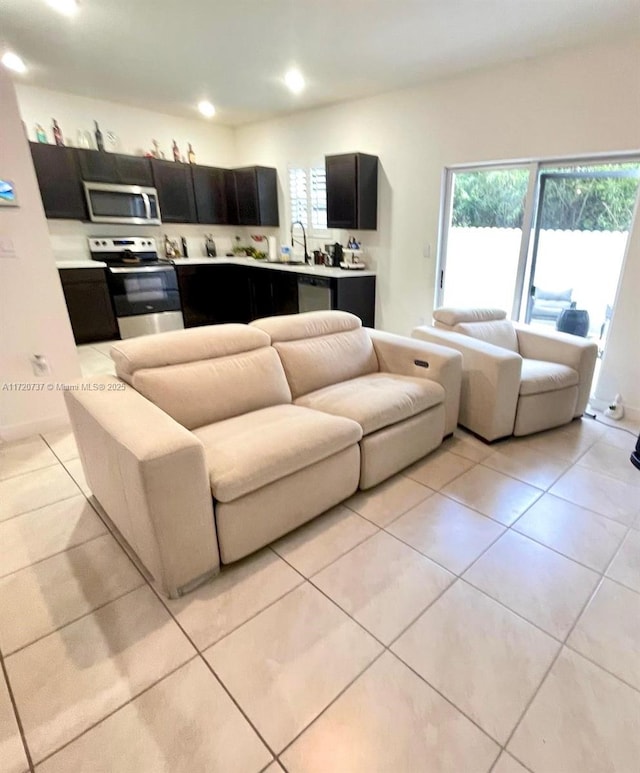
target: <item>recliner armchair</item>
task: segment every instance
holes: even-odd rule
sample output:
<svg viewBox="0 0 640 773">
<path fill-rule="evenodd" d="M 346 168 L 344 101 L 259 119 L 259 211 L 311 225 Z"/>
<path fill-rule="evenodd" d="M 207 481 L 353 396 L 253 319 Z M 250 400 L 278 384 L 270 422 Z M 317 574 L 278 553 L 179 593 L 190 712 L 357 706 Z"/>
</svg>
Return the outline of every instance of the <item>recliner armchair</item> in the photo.
<svg viewBox="0 0 640 773">
<path fill-rule="evenodd" d="M 413 337 L 455 349 L 463 355 L 463 369 L 459 424 L 488 441 L 512 435 L 521 436 L 563 425 L 582 415 L 588 402 L 597 355 L 597 344 L 572 335 L 555 332 L 542 332 L 506 319 L 506 311 L 495 309 L 440 308 L 433 312 L 434 326 L 419 326 L 412 331 Z"/>
</svg>

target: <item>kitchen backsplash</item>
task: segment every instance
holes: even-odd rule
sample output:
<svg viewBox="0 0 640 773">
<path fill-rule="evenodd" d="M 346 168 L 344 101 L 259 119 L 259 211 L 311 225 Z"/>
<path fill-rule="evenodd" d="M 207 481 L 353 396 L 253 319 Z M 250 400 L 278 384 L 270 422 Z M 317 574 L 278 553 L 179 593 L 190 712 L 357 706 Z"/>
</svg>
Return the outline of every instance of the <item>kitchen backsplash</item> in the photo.
<svg viewBox="0 0 640 773">
<path fill-rule="evenodd" d="M 146 226 L 106 225 L 63 220 L 48 220 L 49 233 L 55 260 L 90 260 L 88 239 L 103 236 L 126 236 L 153 237 L 156 241 L 159 254 L 163 254 L 165 233 L 171 239 L 181 243 L 181 236 L 186 238 L 189 257 L 205 257 L 205 235 L 211 234 L 215 243 L 218 256 L 223 256 L 230 251 L 235 243 L 235 236 L 240 235 L 242 244 L 252 243 L 249 235 L 257 230 L 270 234 L 277 234 L 277 229 L 252 229 L 223 226 L 179 225 L 165 224 L 161 226 Z"/>
<path fill-rule="evenodd" d="M 288 233 L 284 240 L 282 230 L 275 228 L 252 228 L 233 226 L 211 226 L 188 224 L 177 225 L 171 224 L 164 224 L 160 226 L 136 226 L 97 224 L 66 220 L 47 220 L 52 249 L 56 261 L 87 260 L 91 258 L 88 246 L 88 239 L 103 236 L 146 236 L 155 238 L 160 256 L 164 254 L 164 234 L 181 244 L 181 236 L 186 238 L 189 257 L 205 257 L 205 234 L 211 234 L 216 245 L 217 255 L 222 256 L 231 251 L 236 242 L 235 237 L 240 236 L 242 246 L 253 246 L 264 250 L 262 244 L 251 240 L 251 235 L 257 233 L 275 237 L 278 252 L 281 244 L 289 244 Z M 343 231 L 335 231 L 325 237 L 309 237 L 308 242 L 308 251 L 311 255 L 314 249 L 324 249 L 325 244 L 339 240 L 346 246 L 349 237 Z M 367 245 L 367 233 L 352 234 L 363 239 L 364 256 L 363 261 L 369 270 L 377 270 L 377 250 L 375 244 Z M 295 254 L 302 260 L 302 248 L 296 245 Z"/>
</svg>

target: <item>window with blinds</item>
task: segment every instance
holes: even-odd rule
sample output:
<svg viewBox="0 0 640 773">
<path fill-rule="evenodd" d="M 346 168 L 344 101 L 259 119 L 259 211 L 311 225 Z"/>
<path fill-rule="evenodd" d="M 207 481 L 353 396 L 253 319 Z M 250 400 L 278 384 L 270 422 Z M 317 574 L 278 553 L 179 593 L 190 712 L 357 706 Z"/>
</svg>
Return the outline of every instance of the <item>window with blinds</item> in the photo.
<svg viewBox="0 0 640 773">
<path fill-rule="evenodd" d="M 300 221 L 310 232 L 317 231 L 325 231 L 327 227 L 326 176 L 324 167 L 305 168 L 301 167 L 289 167 L 289 186 L 291 222 Z"/>
</svg>

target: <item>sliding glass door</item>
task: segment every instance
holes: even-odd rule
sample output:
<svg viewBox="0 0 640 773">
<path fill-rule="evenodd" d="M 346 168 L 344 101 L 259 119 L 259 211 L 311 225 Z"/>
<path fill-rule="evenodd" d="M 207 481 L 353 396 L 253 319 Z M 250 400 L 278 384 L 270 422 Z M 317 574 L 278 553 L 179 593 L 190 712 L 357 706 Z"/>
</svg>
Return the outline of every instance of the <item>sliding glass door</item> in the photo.
<svg viewBox="0 0 640 773">
<path fill-rule="evenodd" d="M 540 171 L 535 223 L 524 319 L 528 323 L 588 337 L 599 342 L 602 352 L 612 313 L 640 178 L 640 165 L 635 163 L 544 168 Z"/>
<path fill-rule="evenodd" d="M 640 179 L 640 158 L 628 158 L 560 163 L 540 162 L 484 167 L 466 167 L 447 170 L 443 207 L 435 306 L 501 307 L 512 319 L 597 340 L 602 354 L 613 309 Z"/>
<path fill-rule="evenodd" d="M 455 306 L 482 306 L 503 308 L 512 311 L 514 300 L 514 289 L 518 280 L 521 260 L 523 227 L 527 208 L 527 197 L 535 171 L 528 166 L 515 166 L 451 171 L 448 179 L 446 245 L 440 268 L 440 281 L 438 305 Z"/>
</svg>

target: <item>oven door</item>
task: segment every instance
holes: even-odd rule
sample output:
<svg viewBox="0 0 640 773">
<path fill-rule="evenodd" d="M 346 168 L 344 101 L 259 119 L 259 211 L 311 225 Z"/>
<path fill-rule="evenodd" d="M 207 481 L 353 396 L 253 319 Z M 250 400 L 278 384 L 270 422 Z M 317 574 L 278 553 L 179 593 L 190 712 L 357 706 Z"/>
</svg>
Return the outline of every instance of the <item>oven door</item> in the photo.
<svg viewBox="0 0 640 773">
<path fill-rule="evenodd" d="M 176 274 L 173 266 L 156 265 L 152 266 L 124 267 L 112 267 L 107 270 L 108 282 L 117 318 L 169 311 L 181 311 L 181 306 Z"/>
<path fill-rule="evenodd" d="M 93 222 L 112 223 L 145 224 L 161 224 L 157 190 L 152 188 L 131 185 L 119 185 L 85 182 L 84 186 L 90 218 Z"/>
</svg>

